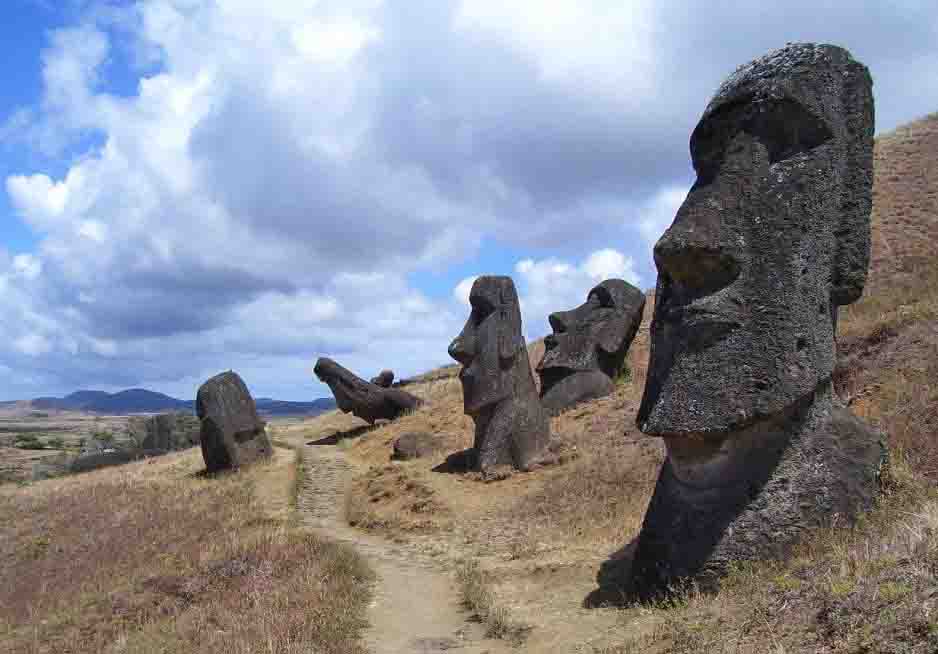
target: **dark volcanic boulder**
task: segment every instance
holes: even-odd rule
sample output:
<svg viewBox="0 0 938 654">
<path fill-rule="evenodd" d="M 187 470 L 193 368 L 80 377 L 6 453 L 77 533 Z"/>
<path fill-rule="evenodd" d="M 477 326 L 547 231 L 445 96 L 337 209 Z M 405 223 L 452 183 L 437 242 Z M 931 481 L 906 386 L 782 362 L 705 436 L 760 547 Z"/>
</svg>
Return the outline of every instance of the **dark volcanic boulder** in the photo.
<svg viewBox="0 0 938 654">
<path fill-rule="evenodd" d="M 408 432 L 395 439 L 393 446 L 393 450 L 391 458 L 395 460 L 410 460 L 424 457 L 439 451 L 439 447 L 438 440 L 431 434 L 424 432 Z"/>
<path fill-rule="evenodd" d="M 159 449 L 169 451 L 184 449 L 198 445 L 200 441 L 200 431 L 201 427 L 199 419 L 195 415 L 180 413 L 169 413 L 148 417 L 143 422 L 143 430 L 146 435 L 141 444 L 142 449 Z"/>
<path fill-rule="evenodd" d="M 236 468 L 270 456 L 273 450 L 265 429 L 265 424 L 258 416 L 255 403 L 242 379 L 235 372 L 229 371 L 215 376 L 207 381 L 199 388 L 196 401 L 197 414 L 201 422 L 200 438 L 203 456 L 209 472 L 230 468 Z"/>
<path fill-rule="evenodd" d="M 387 389 L 392 386 L 395 376 L 393 371 L 386 369 L 380 372 L 377 376 L 371 379 L 371 383 Z"/>
<path fill-rule="evenodd" d="M 328 385 L 332 391 L 339 409 L 346 413 L 351 413 L 372 424 L 379 419 L 393 420 L 406 411 L 416 409 L 422 404 L 422 400 L 406 392 L 393 388 L 385 388 L 361 379 L 331 359 L 323 357 L 318 359 L 313 371 L 318 379 Z"/>
</svg>

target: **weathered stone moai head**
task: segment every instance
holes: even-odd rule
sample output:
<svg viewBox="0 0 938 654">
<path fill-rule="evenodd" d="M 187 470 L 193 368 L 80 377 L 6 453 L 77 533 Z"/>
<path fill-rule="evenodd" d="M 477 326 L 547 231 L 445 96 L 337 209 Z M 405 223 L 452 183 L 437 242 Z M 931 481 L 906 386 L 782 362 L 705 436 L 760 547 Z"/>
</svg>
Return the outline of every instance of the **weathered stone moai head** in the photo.
<svg viewBox="0 0 938 654">
<path fill-rule="evenodd" d="M 519 300 L 511 278 L 502 276 L 482 276 L 474 282 L 470 294 L 471 313 L 462 332 L 449 347 L 449 355 L 463 366 L 459 374 L 464 396 L 464 412 L 475 420 L 475 467 L 485 472 L 499 465 L 510 465 L 519 469 L 528 469 L 545 452 L 549 439 L 549 420 L 538 399 L 523 337 Z"/>
<path fill-rule="evenodd" d="M 848 521 L 873 500 L 882 451 L 876 434 L 839 405 L 831 390 L 837 307 L 855 301 L 863 291 L 869 258 L 873 128 L 872 82 L 868 70 L 841 47 L 794 43 L 740 68 L 719 89 L 691 136 L 690 148 L 697 178 L 673 223 L 653 249 L 658 275 L 648 378 L 637 421 L 643 432 L 663 436 L 669 451 L 639 538 L 632 578 L 646 592 L 680 577 L 720 575 L 730 562 L 781 552 L 806 529 L 838 513 Z"/>
<path fill-rule="evenodd" d="M 639 289 L 620 279 L 610 279 L 602 282 L 590 291 L 585 302 L 575 309 L 551 314 L 549 318 L 553 333 L 545 338 L 545 354 L 537 368 L 541 381 L 541 400 L 546 409 L 556 412 L 582 401 L 607 395 L 614 390 L 614 379 L 618 375 L 629 347 L 641 323 L 646 298 Z"/>
<path fill-rule="evenodd" d="M 319 380 L 327 384 L 332 391 L 339 409 L 347 413 L 352 413 L 372 424 L 378 419 L 393 420 L 406 411 L 418 408 L 423 402 L 415 396 L 398 389 L 382 387 L 374 383 L 367 382 L 331 359 L 324 357 L 317 359 L 313 372 Z"/>
<path fill-rule="evenodd" d="M 230 468 L 236 468 L 270 456 L 272 449 L 263 421 L 258 416 L 255 403 L 243 381 L 237 373 L 230 371 L 215 376 L 205 382 L 198 390 L 196 402 L 197 414 L 201 422 L 200 440 L 204 461 L 209 472 Z"/>
<path fill-rule="evenodd" d="M 394 372 L 388 369 L 384 369 L 375 377 L 371 379 L 371 383 L 384 388 L 390 388 L 393 384 L 395 375 Z"/>
</svg>

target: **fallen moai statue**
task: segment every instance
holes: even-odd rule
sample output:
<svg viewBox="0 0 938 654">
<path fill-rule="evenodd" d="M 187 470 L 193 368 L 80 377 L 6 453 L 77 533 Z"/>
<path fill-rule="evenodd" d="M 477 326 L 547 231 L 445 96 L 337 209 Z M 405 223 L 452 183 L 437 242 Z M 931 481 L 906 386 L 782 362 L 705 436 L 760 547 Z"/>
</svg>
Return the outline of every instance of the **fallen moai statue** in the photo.
<svg viewBox="0 0 938 654">
<path fill-rule="evenodd" d="M 516 469 L 525 470 L 542 461 L 549 444 L 550 434 L 549 418 L 538 397 L 523 335 L 519 301 L 513 282 L 509 276 L 482 276 L 475 281 L 470 292 L 471 313 L 462 332 L 449 346 L 449 355 L 463 365 L 459 375 L 464 397 L 464 412 L 473 418 L 475 425 L 472 468 L 485 473 L 493 472 L 497 466 L 511 466 Z"/>
<path fill-rule="evenodd" d="M 263 422 L 258 416 L 255 403 L 242 379 L 231 370 L 212 377 L 199 388 L 196 401 L 197 414 L 201 422 L 200 435 L 202 452 L 207 470 L 211 472 L 243 466 L 271 456 L 272 447 Z"/>
<path fill-rule="evenodd" d="M 582 401 L 606 396 L 615 389 L 615 379 L 622 367 L 624 359 L 641 323 L 646 297 L 639 289 L 620 279 L 609 279 L 594 287 L 588 294 L 586 302 L 572 310 L 553 313 L 548 317 L 553 333 L 545 337 L 545 353 L 537 367 L 541 382 L 541 402 L 551 412 L 559 412 Z"/>
<path fill-rule="evenodd" d="M 637 422 L 643 432 L 664 437 L 668 452 L 639 536 L 630 579 L 635 593 L 653 595 L 690 578 L 705 586 L 717 580 L 735 562 L 784 554 L 808 528 L 835 520 L 847 524 L 873 505 L 886 452 L 880 435 L 841 405 L 832 388 L 837 307 L 858 300 L 864 287 L 869 259 L 873 139 L 873 101 L 870 74 L 845 50 L 830 45 L 792 44 L 740 68 L 720 87 L 694 131 L 690 146 L 697 179 L 671 225 L 653 249 L 658 275 L 648 378 Z"/>
<path fill-rule="evenodd" d="M 324 357 L 317 360 L 313 371 L 318 379 L 329 386 L 335 398 L 338 408 L 346 413 L 351 413 L 371 424 L 380 419 L 393 420 L 405 412 L 418 408 L 423 403 L 420 398 L 395 388 L 387 388 L 363 380 L 331 359 Z"/>
</svg>

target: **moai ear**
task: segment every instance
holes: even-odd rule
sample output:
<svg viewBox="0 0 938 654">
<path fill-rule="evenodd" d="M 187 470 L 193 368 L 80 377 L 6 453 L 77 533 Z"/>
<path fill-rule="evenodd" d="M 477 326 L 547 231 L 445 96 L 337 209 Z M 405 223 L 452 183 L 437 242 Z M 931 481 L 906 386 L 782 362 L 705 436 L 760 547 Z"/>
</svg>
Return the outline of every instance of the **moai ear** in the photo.
<svg viewBox="0 0 938 654">
<path fill-rule="evenodd" d="M 497 342 L 499 359 L 506 363 L 512 360 L 517 350 L 517 344 L 513 334 L 514 330 L 510 318 L 509 311 L 502 305 L 498 310 L 497 321 Z"/>
<path fill-rule="evenodd" d="M 870 215 L 872 200 L 873 166 L 872 167 L 874 113 L 871 77 L 866 67 L 857 62 L 852 62 L 845 82 L 844 103 L 846 116 L 845 145 L 846 153 L 845 177 L 843 182 L 841 211 L 835 233 L 837 246 L 832 273 L 831 302 L 834 306 L 850 304 L 860 298 L 866 281 L 870 251 Z"/>
</svg>

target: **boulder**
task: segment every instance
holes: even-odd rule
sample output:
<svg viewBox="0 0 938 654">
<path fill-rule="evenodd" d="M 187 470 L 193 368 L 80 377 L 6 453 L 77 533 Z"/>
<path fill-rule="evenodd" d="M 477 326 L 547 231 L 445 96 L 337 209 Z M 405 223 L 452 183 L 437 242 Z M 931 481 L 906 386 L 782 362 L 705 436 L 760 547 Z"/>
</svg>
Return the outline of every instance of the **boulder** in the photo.
<svg viewBox="0 0 938 654">
<path fill-rule="evenodd" d="M 424 457 L 439 451 L 439 447 L 438 440 L 431 434 L 424 432 L 407 432 L 398 437 L 393 443 L 393 450 L 391 458 L 395 460 L 411 460 Z"/>
<path fill-rule="evenodd" d="M 205 382 L 198 390 L 196 402 L 197 414 L 200 420 L 200 439 L 204 461 L 209 472 L 240 467 L 271 456 L 272 447 L 265 428 L 265 423 L 259 418 L 254 401 L 242 379 L 231 370 L 215 376 Z"/>
</svg>

